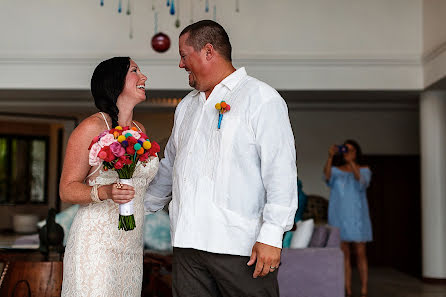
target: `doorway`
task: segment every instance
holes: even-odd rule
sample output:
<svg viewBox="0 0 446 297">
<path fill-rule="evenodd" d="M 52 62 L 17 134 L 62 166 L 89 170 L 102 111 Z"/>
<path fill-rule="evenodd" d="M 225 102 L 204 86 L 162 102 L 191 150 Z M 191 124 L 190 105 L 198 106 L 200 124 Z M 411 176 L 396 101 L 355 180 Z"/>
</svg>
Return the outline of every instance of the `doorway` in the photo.
<svg viewBox="0 0 446 297">
<path fill-rule="evenodd" d="M 372 180 L 367 192 L 374 239 L 368 246 L 368 257 L 370 266 L 385 266 L 394 268 L 417 277 L 421 277 L 421 202 L 420 179 L 420 157 L 416 155 L 403 156 L 389 155 L 367 155 L 367 161 L 372 171 Z"/>
</svg>

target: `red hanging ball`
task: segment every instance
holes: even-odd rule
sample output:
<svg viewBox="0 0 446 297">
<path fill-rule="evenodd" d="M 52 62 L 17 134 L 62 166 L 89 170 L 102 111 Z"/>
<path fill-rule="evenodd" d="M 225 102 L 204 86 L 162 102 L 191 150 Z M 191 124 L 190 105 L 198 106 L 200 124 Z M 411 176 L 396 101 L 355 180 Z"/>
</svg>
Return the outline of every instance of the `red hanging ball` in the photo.
<svg viewBox="0 0 446 297">
<path fill-rule="evenodd" d="M 160 33 L 155 34 L 152 38 L 151 43 L 153 49 L 157 52 L 162 53 L 166 51 L 170 48 L 170 38 L 165 34 L 160 32 Z"/>
</svg>

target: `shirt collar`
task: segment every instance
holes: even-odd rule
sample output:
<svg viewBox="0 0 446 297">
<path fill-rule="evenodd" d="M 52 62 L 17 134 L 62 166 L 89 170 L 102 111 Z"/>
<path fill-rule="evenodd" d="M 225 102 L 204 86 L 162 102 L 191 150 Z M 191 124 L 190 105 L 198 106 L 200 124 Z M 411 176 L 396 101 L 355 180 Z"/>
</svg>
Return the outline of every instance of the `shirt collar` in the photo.
<svg viewBox="0 0 446 297">
<path fill-rule="evenodd" d="M 221 84 L 225 85 L 228 89 L 232 91 L 235 86 L 240 82 L 240 80 L 246 76 L 247 76 L 247 73 L 244 67 L 241 67 L 232 73 L 220 82 Z"/>
<path fill-rule="evenodd" d="M 232 91 L 232 90 L 238 83 L 243 77 L 247 76 L 247 71 L 246 73 L 245 67 L 241 67 L 232 73 L 219 83 L 225 86 L 230 90 Z M 196 96 L 201 92 L 195 89 L 191 92 L 191 96 Z"/>
</svg>

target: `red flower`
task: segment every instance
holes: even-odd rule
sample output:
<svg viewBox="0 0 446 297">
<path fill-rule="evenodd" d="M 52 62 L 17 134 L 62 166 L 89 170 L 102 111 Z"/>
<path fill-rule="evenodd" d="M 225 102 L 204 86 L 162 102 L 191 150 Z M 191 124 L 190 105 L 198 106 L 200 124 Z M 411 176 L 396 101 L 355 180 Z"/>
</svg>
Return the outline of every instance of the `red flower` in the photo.
<svg viewBox="0 0 446 297">
<path fill-rule="evenodd" d="M 128 157 L 130 156 L 124 156 L 126 155 L 122 156 L 119 159 L 123 164 L 128 165 L 132 164 L 132 160 Z"/>
<path fill-rule="evenodd" d="M 132 136 L 130 136 L 125 139 L 128 141 L 129 145 L 133 146 L 133 145 L 137 143 L 137 139 Z"/>
<path fill-rule="evenodd" d="M 114 168 L 117 169 L 121 169 L 122 168 L 124 164 L 120 161 L 118 161 L 114 164 Z"/>
<path fill-rule="evenodd" d="M 97 137 L 94 137 L 91 143 L 88 148 L 88 150 L 90 150 L 93 144 L 99 141 L 99 136 L 95 136 Z"/>
<path fill-rule="evenodd" d="M 149 156 L 149 151 L 147 151 L 147 152 L 139 156 L 139 160 L 143 162 L 147 160 Z"/>
<path fill-rule="evenodd" d="M 105 148 L 104 146 L 98 154 L 98 157 L 102 159 L 106 162 L 110 162 L 114 160 L 116 158 L 112 152 L 109 146 L 106 146 Z"/>
<path fill-rule="evenodd" d="M 151 147 L 148 152 L 152 156 L 156 156 L 156 152 L 157 154 L 160 150 L 160 147 L 158 143 L 154 141 L 151 142 Z"/>
<path fill-rule="evenodd" d="M 133 148 L 133 144 L 131 147 L 130 145 L 126 148 L 126 152 L 130 155 L 134 155 L 135 153 L 135 149 Z"/>
</svg>

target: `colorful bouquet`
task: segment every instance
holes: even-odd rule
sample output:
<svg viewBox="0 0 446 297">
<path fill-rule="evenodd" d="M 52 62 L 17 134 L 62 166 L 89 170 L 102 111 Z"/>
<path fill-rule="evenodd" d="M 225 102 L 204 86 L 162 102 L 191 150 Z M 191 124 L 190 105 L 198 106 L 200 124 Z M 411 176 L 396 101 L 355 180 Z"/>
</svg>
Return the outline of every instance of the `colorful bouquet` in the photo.
<svg viewBox="0 0 446 297">
<path fill-rule="evenodd" d="M 121 183 L 131 185 L 131 179 L 135 170 L 138 161 L 144 163 L 148 162 L 150 156 L 156 156 L 160 149 L 159 145 L 153 141 L 151 142 L 145 134 L 137 131 L 136 127 L 122 127 L 118 126 L 113 129 L 104 131 L 93 139 L 88 149 L 90 150 L 89 157 L 89 165 L 94 166 L 102 165 L 104 170 L 115 170 L 118 174 Z M 133 200 L 127 203 L 119 205 L 119 218 L 118 229 L 127 231 L 135 229 L 135 223 L 133 205 Z"/>
</svg>

